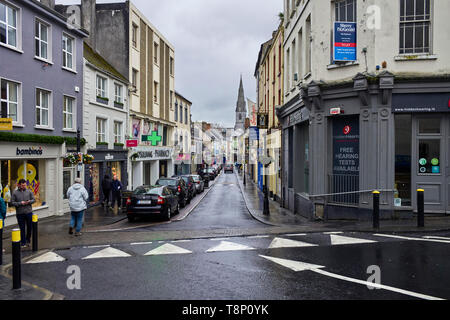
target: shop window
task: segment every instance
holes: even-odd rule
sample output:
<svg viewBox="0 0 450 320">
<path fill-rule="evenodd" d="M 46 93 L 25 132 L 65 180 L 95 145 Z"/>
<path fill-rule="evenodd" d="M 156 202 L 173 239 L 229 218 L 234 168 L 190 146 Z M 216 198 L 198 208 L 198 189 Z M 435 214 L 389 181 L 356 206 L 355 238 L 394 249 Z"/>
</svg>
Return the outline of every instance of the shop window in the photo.
<svg viewBox="0 0 450 320">
<path fill-rule="evenodd" d="M 419 139 L 419 157 L 418 161 L 419 165 L 419 174 L 441 174 L 440 153 L 440 145 L 441 139 Z"/>
<path fill-rule="evenodd" d="M 96 203 L 100 201 L 100 165 L 99 163 L 95 163 L 91 165 L 90 164 L 89 173 L 87 184 L 89 197 L 90 204 L 91 203 L 92 204 Z"/>
<path fill-rule="evenodd" d="M 63 199 L 68 199 L 67 196 L 67 192 L 74 182 L 76 175 L 75 167 L 74 167 L 70 165 L 63 164 Z"/>
<path fill-rule="evenodd" d="M 411 115 L 401 115 L 397 114 L 395 117 L 395 175 L 394 198 L 394 206 L 411 206 L 411 165 L 412 133 L 412 119 Z"/>
<path fill-rule="evenodd" d="M 440 126 L 441 118 L 435 117 L 437 118 L 423 118 L 418 120 L 419 124 L 419 134 L 440 134 Z"/>
<path fill-rule="evenodd" d="M 41 207 L 46 205 L 45 196 L 45 185 L 45 160 L 1 160 L 0 180 L 1 182 L 0 192 L 3 198 L 9 203 L 12 195 L 12 194 L 17 188 L 18 181 L 22 179 L 26 180 L 27 187 L 32 191 L 35 197 L 36 201 L 33 205 L 33 208 Z M 7 212 L 15 212 L 15 207 L 9 207 Z"/>
</svg>

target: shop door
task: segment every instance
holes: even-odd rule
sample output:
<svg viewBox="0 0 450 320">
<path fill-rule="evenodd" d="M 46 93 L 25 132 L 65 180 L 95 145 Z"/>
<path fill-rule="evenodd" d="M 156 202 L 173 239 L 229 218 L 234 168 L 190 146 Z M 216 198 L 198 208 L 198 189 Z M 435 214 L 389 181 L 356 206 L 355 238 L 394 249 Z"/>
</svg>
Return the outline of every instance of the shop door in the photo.
<svg viewBox="0 0 450 320">
<path fill-rule="evenodd" d="M 160 166 L 160 177 L 167 177 L 167 161 L 165 160 L 163 160 L 159 162 Z"/>
<path fill-rule="evenodd" d="M 425 192 L 425 212 L 434 213 L 449 211 L 449 176 L 448 178 L 450 136 L 449 138 L 449 117 L 440 115 L 420 115 L 413 117 L 413 146 L 412 166 L 413 188 L 412 192 L 413 196 L 413 206 L 417 211 L 417 189 L 423 189 Z"/>
</svg>

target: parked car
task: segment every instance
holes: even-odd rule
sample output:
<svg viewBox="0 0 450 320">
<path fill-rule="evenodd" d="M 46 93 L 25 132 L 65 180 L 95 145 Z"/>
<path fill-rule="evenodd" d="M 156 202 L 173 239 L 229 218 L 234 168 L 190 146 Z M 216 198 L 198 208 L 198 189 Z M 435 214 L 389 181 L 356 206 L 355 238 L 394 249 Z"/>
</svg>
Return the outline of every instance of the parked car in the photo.
<svg viewBox="0 0 450 320">
<path fill-rule="evenodd" d="M 182 175 L 181 177 L 184 181 L 186 184 L 188 191 L 188 203 L 190 203 L 191 199 L 193 199 L 197 194 L 195 183 L 191 175 Z"/>
<path fill-rule="evenodd" d="M 225 173 L 229 172 L 233 173 L 234 171 L 233 164 L 226 164 L 224 170 Z"/>
<path fill-rule="evenodd" d="M 198 175 L 191 175 L 191 176 L 193 179 L 195 184 L 196 190 L 198 194 L 204 192 L 205 184 L 201 177 Z"/>
<path fill-rule="evenodd" d="M 175 194 L 178 196 L 178 200 L 181 208 L 184 208 L 188 202 L 188 192 L 187 187 L 184 180 L 180 177 L 174 177 L 172 178 L 160 178 L 156 183 L 157 185 L 166 186 Z"/>
<path fill-rule="evenodd" d="M 205 170 L 205 173 L 209 175 L 210 181 L 214 180 L 216 177 L 217 176 L 214 169 L 213 168 L 209 168 Z"/>
<path fill-rule="evenodd" d="M 137 217 L 148 216 L 159 216 L 169 221 L 173 213 L 179 213 L 180 206 L 179 208 L 178 196 L 171 191 L 167 186 L 142 186 L 135 189 L 129 198 L 127 199 L 126 206 L 127 217 L 130 222 L 133 222 Z"/>
</svg>

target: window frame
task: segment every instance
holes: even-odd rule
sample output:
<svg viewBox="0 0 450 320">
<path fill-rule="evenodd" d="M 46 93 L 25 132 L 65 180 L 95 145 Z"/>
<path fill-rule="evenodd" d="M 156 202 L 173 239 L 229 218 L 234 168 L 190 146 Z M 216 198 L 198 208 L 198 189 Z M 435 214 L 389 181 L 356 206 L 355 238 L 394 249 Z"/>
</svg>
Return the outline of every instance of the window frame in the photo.
<svg viewBox="0 0 450 320">
<path fill-rule="evenodd" d="M 108 78 L 102 76 L 98 74 L 96 76 L 96 96 L 99 97 L 104 98 L 108 98 Z M 104 80 L 104 84 L 104 88 L 99 88 L 99 79 Z M 103 82 L 101 83 L 102 85 L 103 83 Z M 101 94 L 103 93 L 104 95 Z"/>
<path fill-rule="evenodd" d="M 419 14 L 417 14 L 417 0 L 410 0 L 414 2 L 414 11 L 413 16 L 407 16 L 407 9 L 406 0 L 399 0 L 399 10 L 400 14 L 399 19 L 399 55 L 404 56 L 422 54 L 432 54 L 433 50 L 432 42 L 433 30 L 433 8 L 434 4 L 433 0 L 429 0 L 424 0 L 424 6 L 423 19 L 416 19 Z M 407 34 L 406 30 L 408 27 L 412 27 L 412 48 L 406 48 Z M 422 47 L 416 47 L 416 27 L 422 31 Z M 426 13 L 426 3 L 429 1 L 429 14 Z M 428 26 L 428 39 L 425 31 Z M 401 12 L 402 6 L 403 5 L 404 13 Z M 417 51 L 417 48 L 421 48 L 421 51 Z M 407 17 L 413 17 L 410 19 Z"/>
<path fill-rule="evenodd" d="M 0 0 L 0 4 L 1 2 L 6 8 L 5 17 L 5 21 L 0 23 L 4 25 L 5 27 L 6 35 L 5 33 L 6 39 L 6 43 L 0 42 L 0 45 L 15 50 L 19 50 L 20 52 L 21 46 L 21 20 L 22 22 L 21 15 L 21 8 L 16 6 L 8 1 Z M 11 25 L 7 22 L 9 22 L 8 8 L 9 8 L 15 11 L 16 26 L 15 27 Z M 13 28 L 15 31 L 15 46 L 10 44 L 9 43 L 9 28 Z"/>
<path fill-rule="evenodd" d="M 63 31 L 62 38 L 62 68 L 71 71 L 76 71 L 76 39 L 68 34 L 64 32 Z M 72 52 L 67 51 L 67 41 L 65 41 L 65 38 L 71 41 L 72 43 Z M 70 60 L 67 59 L 68 54 L 69 55 L 71 56 L 71 61 L 72 67 L 67 66 L 67 65 L 64 65 L 64 58 L 66 58 L 66 63 Z"/>
<path fill-rule="evenodd" d="M 123 85 L 120 84 L 116 82 L 114 82 L 114 102 L 121 103 L 123 104 L 124 102 L 123 89 Z M 119 87 L 119 95 L 117 95 L 117 90 Z"/>
<path fill-rule="evenodd" d="M 1 96 L 1 91 L 0 94 L 0 109 L 2 103 L 6 103 L 7 105 L 7 115 L 9 118 L 9 106 L 10 102 L 9 91 L 9 83 L 14 83 L 17 87 L 17 102 L 11 102 L 17 104 L 16 109 L 16 120 L 15 122 L 13 118 L 13 126 L 22 126 L 22 92 L 21 94 L 22 83 L 20 82 L 1 77 L 0 78 L 0 89 L 1 87 L 1 82 L 6 82 L 7 86 L 7 94 L 6 99 L 2 99 Z"/>
<path fill-rule="evenodd" d="M 53 104 L 53 92 L 50 90 L 43 88 L 36 87 L 35 92 L 35 126 L 36 128 L 47 129 L 53 129 L 52 124 L 53 116 L 52 112 L 53 112 L 52 108 Z M 48 108 L 43 108 L 42 105 L 42 93 L 46 92 L 49 96 L 48 101 Z M 42 122 L 42 112 L 43 110 L 47 110 L 47 125 L 43 125 Z M 39 109 L 40 117 L 40 123 L 38 123 L 37 114 L 37 109 Z M 37 97 L 39 91 L 39 100 L 41 105 L 37 106 Z"/>
<path fill-rule="evenodd" d="M 35 47 L 34 54 L 36 59 L 51 63 L 52 59 L 52 28 L 51 24 L 47 22 L 40 18 L 36 17 L 34 23 L 34 41 Z M 42 30 L 41 25 L 45 26 L 47 29 L 47 41 L 41 40 L 42 35 L 41 32 Z M 47 56 L 46 58 L 42 57 L 42 51 L 41 53 L 42 47 L 42 43 L 45 43 L 47 46 Z M 39 42 L 39 55 L 36 55 L 36 42 Z M 39 37 L 36 36 L 36 25 L 39 24 Z"/>
<path fill-rule="evenodd" d="M 77 132 L 76 131 L 76 126 L 77 122 L 76 119 L 76 97 L 71 96 L 67 95 L 63 95 L 63 131 Z M 65 110 L 66 102 L 66 100 L 71 100 L 72 102 L 72 112 L 69 112 Z M 67 127 L 67 123 L 65 119 L 66 114 L 72 116 L 72 128 Z"/>
<path fill-rule="evenodd" d="M 139 26 L 137 25 L 133 22 L 132 25 L 132 44 L 133 48 L 138 49 L 138 34 Z"/>
<path fill-rule="evenodd" d="M 113 125 L 114 143 L 124 143 L 123 126 L 123 122 L 118 120 L 114 120 Z M 115 131 L 118 127 L 120 130 L 120 132 Z M 118 125 L 120 126 L 117 126 Z"/>
<path fill-rule="evenodd" d="M 101 117 L 97 116 L 96 119 L 96 143 L 100 143 L 99 142 L 103 143 L 108 142 L 107 139 L 107 123 L 108 119 Z M 101 129 L 103 129 L 103 131 L 99 131 L 99 120 L 103 123 L 104 126 L 100 128 Z M 103 140 L 102 140 L 98 138 L 102 136 L 103 136 Z"/>
</svg>

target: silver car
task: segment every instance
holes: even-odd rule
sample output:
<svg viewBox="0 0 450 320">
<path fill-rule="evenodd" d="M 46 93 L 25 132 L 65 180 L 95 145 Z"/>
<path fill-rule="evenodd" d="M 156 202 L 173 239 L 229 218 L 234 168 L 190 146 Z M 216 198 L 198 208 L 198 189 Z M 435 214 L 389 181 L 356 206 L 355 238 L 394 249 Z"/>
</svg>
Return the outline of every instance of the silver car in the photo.
<svg viewBox="0 0 450 320">
<path fill-rule="evenodd" d="M 204 182 L 200 176 L 198 175 L 190 175 L 193 179 L 194 180 L 197 194 L 201 193 L 204 191 L 205 185 L 204 187 Z"/>
</svg>

